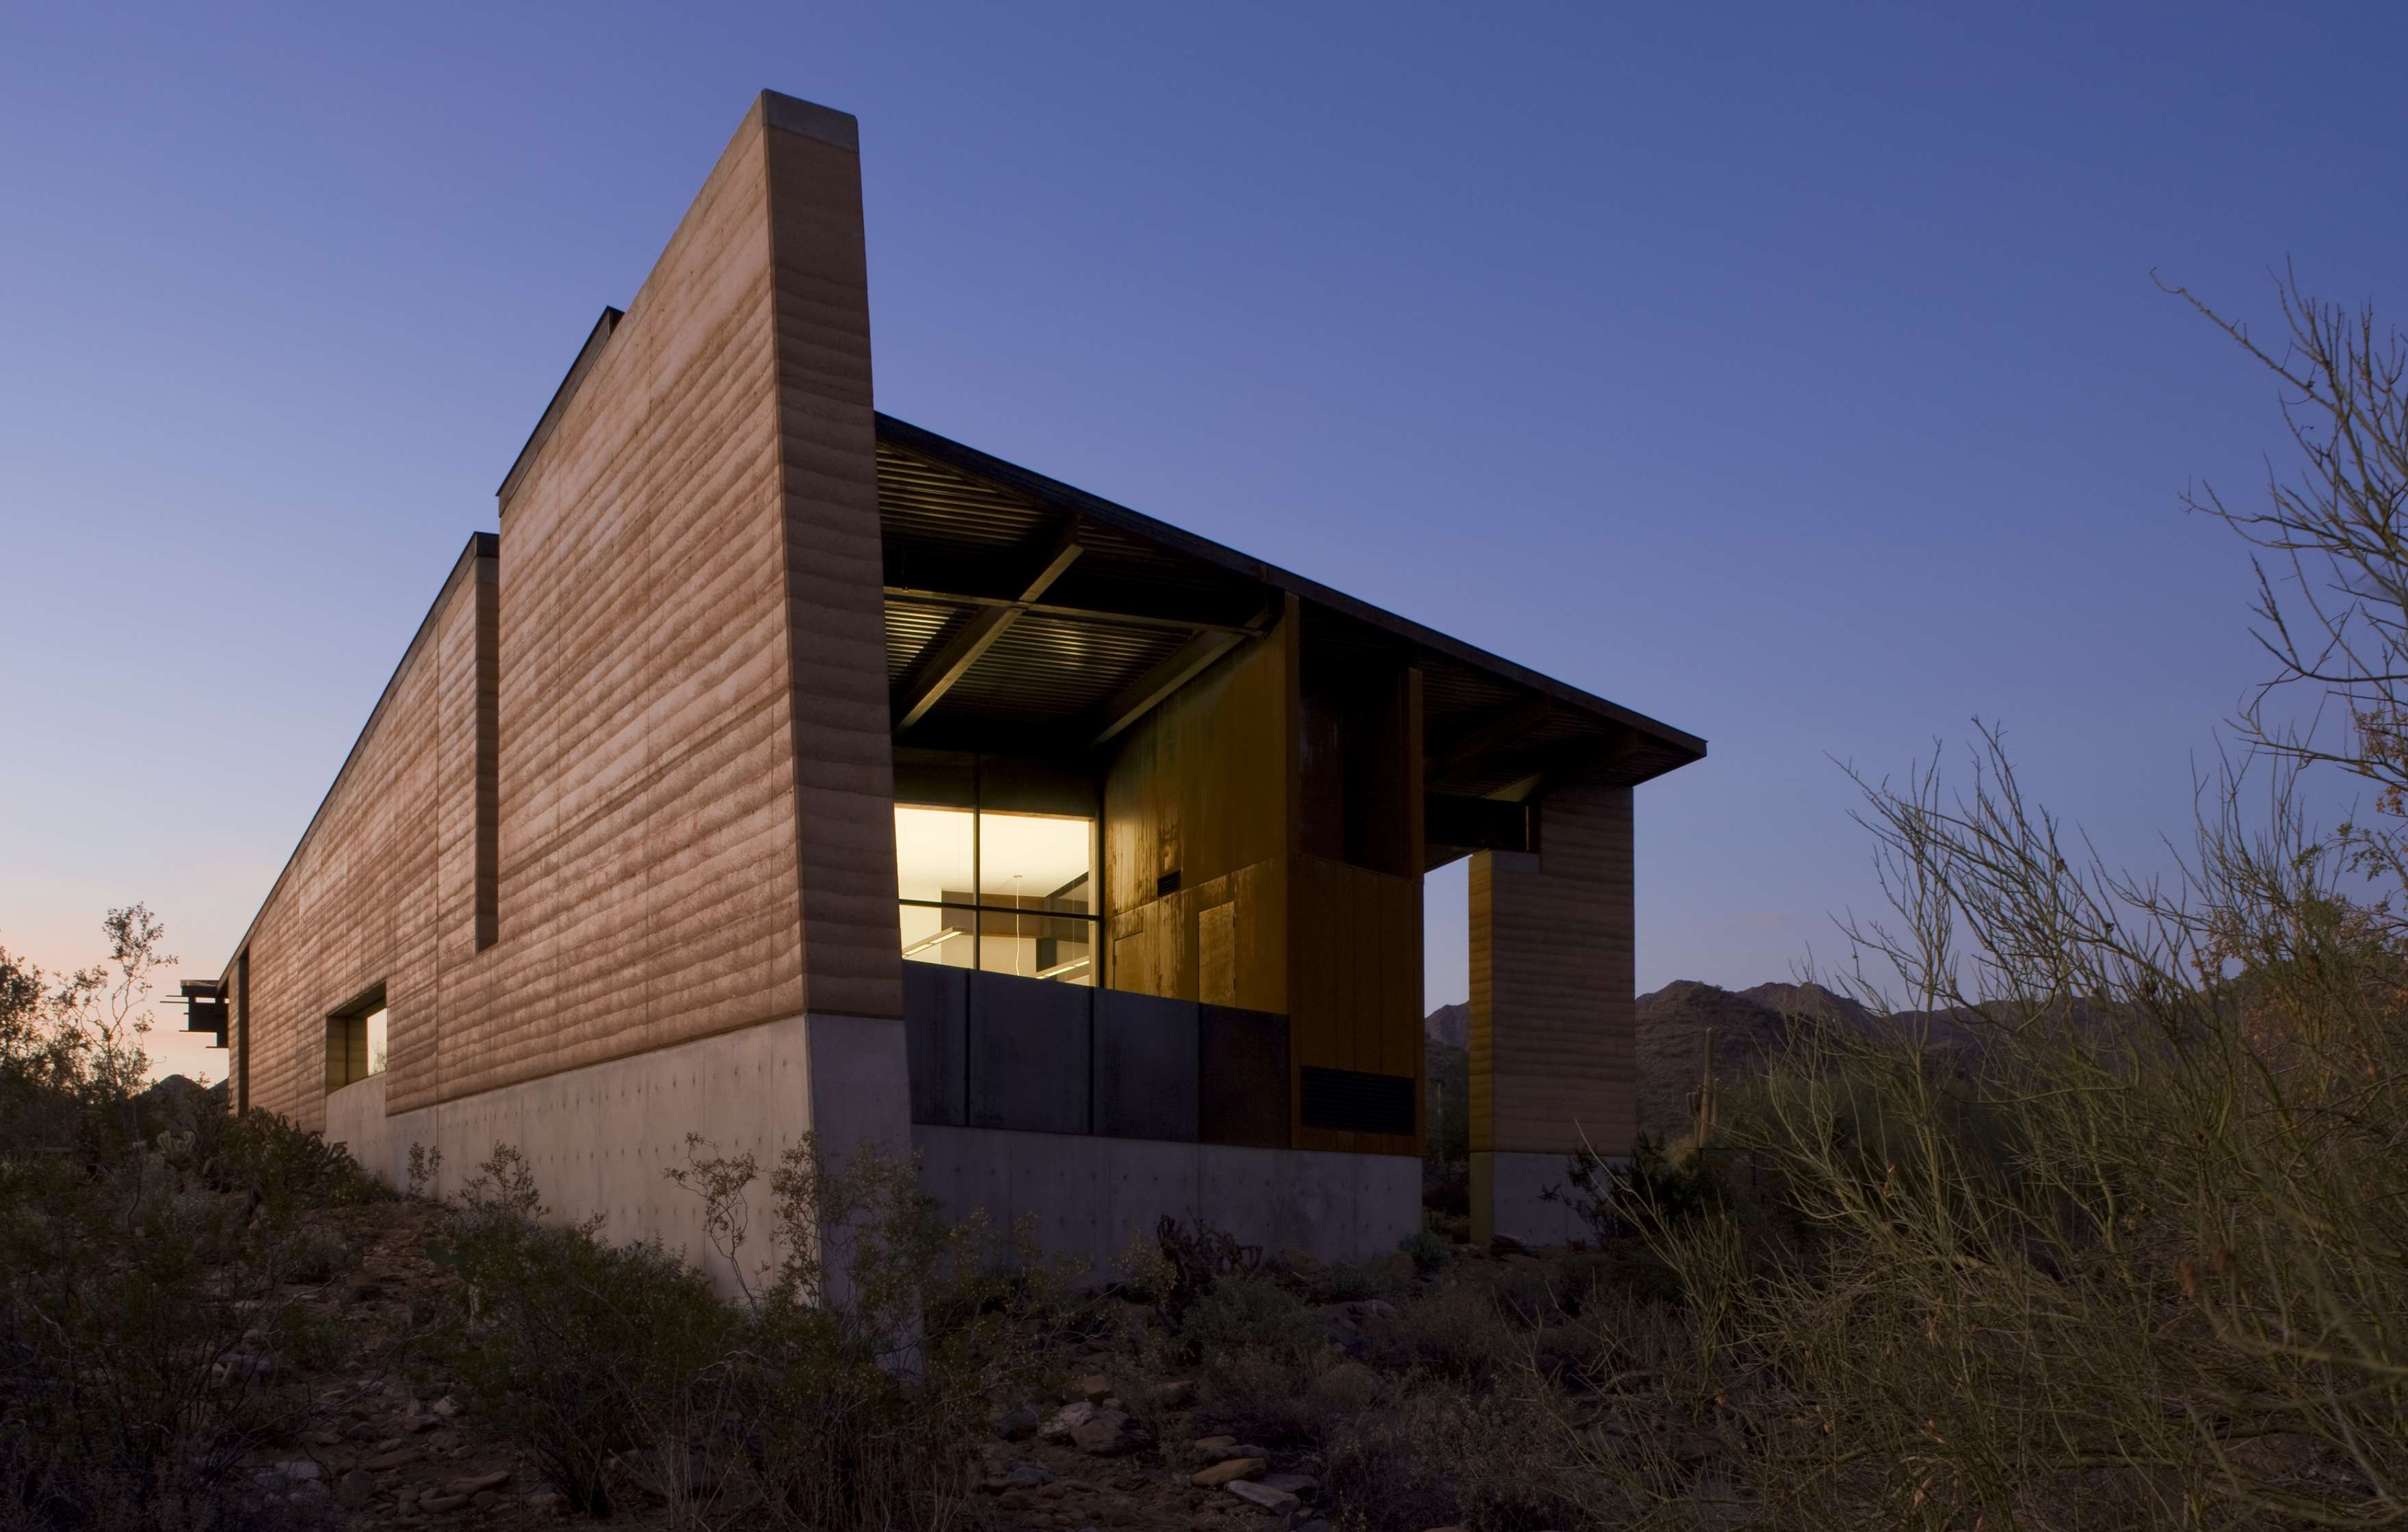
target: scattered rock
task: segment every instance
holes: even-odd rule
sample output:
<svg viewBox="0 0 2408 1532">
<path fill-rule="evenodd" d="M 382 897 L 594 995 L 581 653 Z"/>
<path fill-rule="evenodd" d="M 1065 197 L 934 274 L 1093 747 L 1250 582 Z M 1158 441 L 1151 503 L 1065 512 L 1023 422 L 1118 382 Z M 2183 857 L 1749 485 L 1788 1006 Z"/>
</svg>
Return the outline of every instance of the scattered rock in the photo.
<svg viewBox="0 0 2408 1532">
<path fill-rule="evenodd" d="M 420 1510 L 431 1513 L 440 1513 L 457 1509 L 467 1504 L 469 1497 L 466 1495 L 444 1492 L 423 1496 L 417 1503 Z"/>
<path fill-rule="evenodd" d="M 509 1481 L 510 1474 L 509 1469 L 497 1469 L 483 1473 L 452 1479 L 445 1486 L 447 1493 L 464 1496 L 474 1496 L 481 1492 L 497 1488 Z"/>
<path fill-rule="evenodd" d="M 566 1504 L 565 1496 L 554 1491 L 542 1491 L 528 1495 L 524 1503 L 530 1511 L 538 1515 L 557 1515 L 563 1513 Z"/>
<path fill-rule="evenodd" d="M 1197 1386 L 1190 1379 L 1156 1382 L 1149 1391 L 1149 1396 L 1156 1406 L 1171 1409 L 1184 1408 L 1193 1401 Z"/>
<path fill-rule="evenodd" d="M 1257 1482 L 1268 1487 L 1295 1495 L 1300 1498 L 1311 1497 L 1318 1491 L 1318 1482 L 1312 1476 L 1293 1472 L 1262 1475 Z"/>
<path fill-rule="evenodd" d="M 1221 1487 L 1260 1472 L 1267 1467 L 1266 1461 L 1260 1456 L 1228 1457 L 1191 1475 L 1190 1482 L 1198 1487 L 1209 1488 Z"/>
<path fill-rule="evenodd" d="M 1237 1439 L 1231 1435 L 1214 1435 L 1197 1439 L 1191 1444 L 1191 1449 L 1200 1453 L 1215 1453 L 1237 1446 Z"/>
<path fill-rule="evenodd" d="M 1078 1425 L 1091 1419 L 1101 1410 L 1099 1406 L 1082 1400 L 1067 1405 L 1049 1418 L 1039 1427 L 1038 1434 L 1040 1439 L 1053 1441 L 1068 1441 Z"/>
<path fill-rule="evenodd" d="M 364 1460 L 361 1467 L 372 1472 L 384 1472 L 403 1467 L 419 1460 L 423 1455 L 419 1449 L 406 1446 L 377 1453 Z"/>
<path fill-rule="evenodd" d="M 1010 1485 L 1020 1488 L 1038 1488 L 1054 1482 L 1055 1476 L 1052 1471 L 1035 1464 L 1021 1464 L 1011 1468 L 1005 1478 Z"/>
<path fill-rule="evenodd" d="M 1113 1392 L 1109 1379 L 1102 1373 L 1091 1373 L 1077 1380 L 1071 1390 L 1071 1398 L 1083 1399 L 1091 1403 L 1101 1404 Z"/>
<path fill-rule="evenodd" d="M 342 1476 L 337 1486 L 337 1497 L 344 1505 L 356 1508 L 366 1506 L 375 1494 L 376 1484 L 372 1474 L 361 1468 L 353 1468 Z"/>
<path fill-rule="evenodd" d="M 429 1412 L 437 1418 L 448 1419 L 457 1414 L 460 1408 L 455 1399 L 447 1395 L 435 1401 L 429 1409 Z"/>
<path fill-rule="evenodd" d="M 1139 1443 L 1129 1429 L 1130 1417 L 1118 1410 L 1097 1409 L 1093 1414 L 1071 1427 L 1070 1439 L 1079 1450 L 1093 1455 L 1114 1455 L 1130 1450 Z"/>
<path fill-rule="evenodd" d="M 1025 1440 L 1038 1433 L 1041 1421 L 1039 1411 L 1031 1406 L 1020 1406 L 1005 1411 L 997 1422 L 995 1429 L 996 1435 L 1003 1440 L 1015 1442 Z"/>
<path fill-rule="evenodd" d="M 1244 1479 L 1236 1479 L 1223 1486 L 1227 1492 L 1273 1514 L 1285 1514 L 1297 1509 L 1299 1497 L 1290 1492 L 1272 1488 L 1266 1484 Z"/>
<path fill-rule="evenodd" d="M 276 1465 L 273 1471 L 287 1480 L 294 1482 L 308 1482 L 319 1480 L 322 1471 L 321 1466 L 315 1461 L 304 1459 L 285 1462 Z"/>
</svg>

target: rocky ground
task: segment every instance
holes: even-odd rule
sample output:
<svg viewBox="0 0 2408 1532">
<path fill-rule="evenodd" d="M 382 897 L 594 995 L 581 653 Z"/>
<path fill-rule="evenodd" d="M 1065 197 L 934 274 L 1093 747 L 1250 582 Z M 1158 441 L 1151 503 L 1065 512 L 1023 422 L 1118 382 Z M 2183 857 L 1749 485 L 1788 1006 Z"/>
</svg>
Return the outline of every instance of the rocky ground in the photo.
<svg viewBox="0 0 2408 1532">
<path fill-rule="evenodd" d="M 294 1442 L 259 1453 L 248 1468 L 257 1487 L 298 1510 L 317 1508 L 352 1525 L 457 1523 L 496 1528 L 557 1523 L 564 1508 L 530 1461 L 497 1445 L 446 1391 L 413 1385 L 401 1342 L 440 1276 L 423 1251 L 436 1210 L 423 1203 L 394 1202 L 315 1214 L 363 1251 L 357 1267 L 328 1282 L 287 1291 L 296 1302 L 324 1307 L 353 1337 L 349 1367 L 308 1381 L 316 1391 L 310 1426 Z"/>
<path fill-rule="evenodd" d="M 1284 1454 L 1210 1427 L 1197 1414 L 1197 1387 L 1191 1378 L 1170 1378 L 1143 1382 L 1142 1410 L 1155 1425 L 1142 1425 L 1114 1381 L 1131 1359 L 1132 1348 L 1096 1341 L 1087 1348 L 1089 1361 L 1113 1370 L 1090 1372 L 1070 1385 L 1070 1398 L 1050 1412 L 1026 1408 L 1005 1412 L 982 1453 L 986 1470 L 979 1488 L 995 1498 L 986 1520 L 1002 1528 L 1292 1528 L 1298 1532 L 1328 1532 L 1328 1512 L 1312 1457 Z M 1361 1320 L 1395 1310 L 1380 1299 L 1327 1306 L 1331 1331 L 1340 1339 Z M 1149 1320 L 1132 1314 L 1130 1329 L 1141 1328 Z"/>
<path fill-rule="evenodd" d="M 307 1427 L 292 1440 L 257 1453 L 242 1468 L 251 1484 L 301 1525 L 550 1527 L 580 1524 L 530 1455 L 504 1443 L 449 1390 L 410 1367 L 407 1338 L 450 1279 L 424 1253 L 438 1210 L 424 1202 L 396 1201 L 312 1213 L 360 1253 L 355 1267 L 323 1284 L 288 1289 L 289 1300 L 321 1308 L 352 1338 L 344 1365 L 303 1379 L 315 1400 Z M 1314 1456 L 1273 1450 L 1217 1428 L 1193 1376 L 1147 1376 L 1164 1322 L 1141 1304 L 1121 1303 L 1116 1335 L 1080 1342 L 1063 1361 L 1074 1379 L 1062 1398 L 998 1408 L 992 1434 L 977 1450 L 981 1470 L 960 1508 L 966 1525 L 993 1529 L 1146 1529 L 1326 1532 L 1337 1511 L 1323 1494 Z M 1319 1305 L 1332 1361 L 1338 1360 L 1396 1308 L 1378 1298 Z M 624 1507 L 608 1525 L 647 1528 L 687 1524 L 659 1505 Z"/>
</svg>

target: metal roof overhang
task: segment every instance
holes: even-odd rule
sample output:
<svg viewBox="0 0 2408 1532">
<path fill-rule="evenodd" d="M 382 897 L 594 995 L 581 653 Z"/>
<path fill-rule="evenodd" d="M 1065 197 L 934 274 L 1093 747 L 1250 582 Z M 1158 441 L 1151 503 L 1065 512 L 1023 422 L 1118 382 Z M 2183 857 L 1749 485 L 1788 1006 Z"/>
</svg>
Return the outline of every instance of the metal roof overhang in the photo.
<svg viewBox="0 0 2408 1532">
<path fill-rule="evenodd" d="M 1598 778 L 1636 783 L 1704 757 L 1705 740 L 1269 564 L 883 414 L 877 416 L 878 482 L 883 538 L 889 676 L 900 744 L 1005 753 L 1064 754 L 1094 748 L 1233 646 L 1266 629 L 1290 594 L 1300 598 L 1309 662 L 1411 663 L 1423 670 L 1426 764 L 1431 791 L 1469 797 L 1525 798 L 1559 780 Z"/>
</svg>

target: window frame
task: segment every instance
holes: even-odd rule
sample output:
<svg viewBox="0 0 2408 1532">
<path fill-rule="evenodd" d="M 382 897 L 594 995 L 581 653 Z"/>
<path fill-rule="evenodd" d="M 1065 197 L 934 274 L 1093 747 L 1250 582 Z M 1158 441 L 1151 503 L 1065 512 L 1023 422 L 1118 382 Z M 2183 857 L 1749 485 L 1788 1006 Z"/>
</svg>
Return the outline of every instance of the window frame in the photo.
<svg viewBox="0 0 2408 1532">
<path fill-rule="evenodd" d="M 897 908 L 963 912 L 970 916 L 967 928 L 953 933 L 970 938 L 970 959 L 964 971 L 986 972 L 982 962 L 987 915 L 1003 915 L 1082 923 L 1088 933 L 1087 974 L 1083 981 L 1065 979 L 1062 967 L 1027 977 L 1049 982 L 1079 982 L 1101 988 L 1101 814 L 1044 814 L 1032 810 L 987 808 L 974 789 L 971 803 L 914 802 L 896 796 L 895 809 L 917 809 L 967 813 L 970 818 L 970 900 L 905 898 L 897 892 Z M 1088 912 L 1039 909 L 988 902 L 984 895 L 983 835 L 982 822 L 988 814 L 1079 820 L 1088 827 L 1088 854 L 1085 880 L 1091 891 Z M 919 948 L 903 950 L 903 962 L 925 962 L 912 953 L 952 938 L 941 936 Z"/>
</svg>

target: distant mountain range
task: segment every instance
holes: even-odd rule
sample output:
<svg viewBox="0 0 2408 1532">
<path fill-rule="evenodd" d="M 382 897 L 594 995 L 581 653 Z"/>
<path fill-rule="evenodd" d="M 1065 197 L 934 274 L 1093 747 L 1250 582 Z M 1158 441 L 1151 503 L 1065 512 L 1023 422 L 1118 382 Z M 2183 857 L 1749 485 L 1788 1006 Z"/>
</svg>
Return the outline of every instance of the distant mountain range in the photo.
<svg viewBox="0 0 2408 1532">
<path fill-rule="evenodd" d="M 1678 981 L 1637 999 L 1638 1114 L 1640 1130 L 1658 1138 L 1677 1138 L 1691 1127 L 1689 1099 L 1705 1067 L 1705 1038 L 1712 1030 L 1715 1077 L 1728 1081 L 1762 1056 L 1784 1047 L 1803 1028 L 1825 1024 L 1867 1032 L 1880 1026 L 1923 1026 L 1933 1040 L 1944 1044 L 1969 1043 L 1974 1035 L 1963 1018 L 1948 1012 L 1910 1012 L 1879 1019 L 1856 1000 L 1815 984 L 1769 982 L 1736 992 L 1696 981 Z M 1468 1048 L 1469 1006 L 1459 1002 L 1436 1009 L 1426 1017 L 1425 1033 L 1432 1080 L 1458 1077 L 1457 1052 Z"/>
</svg>

